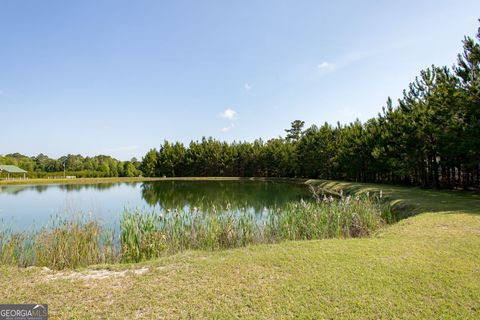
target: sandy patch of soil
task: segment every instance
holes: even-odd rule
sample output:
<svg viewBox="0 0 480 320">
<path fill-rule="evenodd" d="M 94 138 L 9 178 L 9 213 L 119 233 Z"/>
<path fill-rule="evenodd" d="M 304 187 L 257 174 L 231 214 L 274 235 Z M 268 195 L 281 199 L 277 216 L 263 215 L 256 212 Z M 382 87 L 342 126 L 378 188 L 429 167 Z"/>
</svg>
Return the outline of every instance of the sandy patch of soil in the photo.
<svg viewBox="0 0 480 320">
<path fill-rule="evenodd" d="M 74 280 L 96 280 L 100 279 L 113 278 L 124 277 L 130 275 L 141 275 L 147 273 L 150 269 L 146 267 L 143 268 L 120 271 L 113 271 L 104 269 L 100 270 L 91 270 L 83 272 L 70 271 L 62 272 L 56 272 L 44 267 L 41 272 L 47 273 L 45 277 L 45 281 L 51 281 L 63 279 Z"/>
</svg>

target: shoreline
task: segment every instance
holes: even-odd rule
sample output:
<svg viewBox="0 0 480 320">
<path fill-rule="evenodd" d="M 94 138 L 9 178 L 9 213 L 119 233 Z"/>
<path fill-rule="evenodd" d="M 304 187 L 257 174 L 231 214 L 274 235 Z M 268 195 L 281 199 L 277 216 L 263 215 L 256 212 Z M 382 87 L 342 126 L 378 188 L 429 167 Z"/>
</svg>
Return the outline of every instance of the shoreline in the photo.
<svg viewBox="0 0 480 320">
<path fill-rule="evenodd" d="M 286 178 L 264 177 L 164 177 L 106 177 L 104 178 L 86 178 L 64 179 L 65 178 L 57 179 L 51 179 L 37 178 L 22 180 L 0 180 L 0 186 L 5 185 L 31 185 L 54 184 L 87 184 L 110 183 L 133 182 L 167 181 L 271 181 L 284 182 L 305 183 L 310 179 L 296 178 Z"/>
</svg>

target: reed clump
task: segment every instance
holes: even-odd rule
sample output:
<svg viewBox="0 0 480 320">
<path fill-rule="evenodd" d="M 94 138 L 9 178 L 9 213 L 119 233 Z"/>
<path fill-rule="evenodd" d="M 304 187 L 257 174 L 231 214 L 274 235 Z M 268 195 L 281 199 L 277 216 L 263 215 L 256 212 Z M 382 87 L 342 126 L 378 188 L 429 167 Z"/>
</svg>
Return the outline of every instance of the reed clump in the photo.
<svg viewBox="0 0 480 320">
<path fill-rule="evenodd" d="M 259 243 L 272 243 L 287 240 L 303 240 L 333 238 L 365 237 L 370 235 L 383 225 L 394 220 L 389 207 L 382 202 L 381 195 L 372 196 L 368 194 L 354 197 L 340 195 L 336 198 L 313 190 L 314 200 L 293 202 L 279 208 L 265 208 L 259 212 L 249 209 L 241 209 L 216 211 L 216 207 L 184 210 L 173 209 L 148 212 L 126 209 L 120 217 L 118 236 L 113 228 L 102 227 L 96 220 L 80 221 L 57 220 L 52 226 L 32 233 L 20 232 L 13 232 L 9 229 L 0 230 L 0 258 L 2 264 L 9 264 L 45 266 L 56 269 L 73 268 L 94 264 L 122 262 L 138 262 L 176 253 L 186 250 L 216 250 L 239 247 Z"/>
<path fill-rule="evenodd" d="M 60 219 L 58 217 L 52 220 L 52 225 L 33 232 L 15 232 L 10 228 L 0 229 L 0 260 L 2 264 L 16 264 L 22 266 L 44 266 L 56 269 L 73 268 L 95 264 L 116 262 L 118 257 L 115 251 L 114 235 L 113 231 L 103 227 L 95 220 L 83 221 L 79 219 L 73 220 Z"/>
</svg>

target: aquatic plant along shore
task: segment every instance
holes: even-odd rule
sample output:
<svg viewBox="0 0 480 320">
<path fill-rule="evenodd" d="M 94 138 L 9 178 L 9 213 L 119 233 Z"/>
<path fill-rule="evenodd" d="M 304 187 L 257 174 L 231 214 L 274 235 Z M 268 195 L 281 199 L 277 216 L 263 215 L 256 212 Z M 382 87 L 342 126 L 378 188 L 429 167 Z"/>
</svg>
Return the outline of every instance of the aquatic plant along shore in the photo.
<svg viewBox="0 0 480 320">
<path fill-rule="evenodd" d="M 252 244 L 279 242 L 285 240 L 304 240 L 334 238 L 364 237 L 370 235 L 383 225 L 394 220 L 389 207 L 382 202 L 381 195 L 342 196 L 335 198 L 331 195 L 322 194 L 312 186 L 314 201 L 291 202 L 280 208 L 264 208 L 259 215 L 251 210 L 235 209 L 219 212 L 213 207 L 205 209 L 193 208 L 189 210 L 171 209 L 147 212 L 126 209 L 121 216 L 118 233 L 114 228 L 102 226 L 99 222 L 91 218 L 70 220 L 55 218 L 50 226 L 31 232 L 14 232 L 8 228 L 3 228 L 0 232 L 0 263 L 24 266 L 45 266 L 56 269 L 73 268 L 95 264 L 125 262 L 138 262 L 187 250 L 217 250 L 241 247 Z"/>
</svg>

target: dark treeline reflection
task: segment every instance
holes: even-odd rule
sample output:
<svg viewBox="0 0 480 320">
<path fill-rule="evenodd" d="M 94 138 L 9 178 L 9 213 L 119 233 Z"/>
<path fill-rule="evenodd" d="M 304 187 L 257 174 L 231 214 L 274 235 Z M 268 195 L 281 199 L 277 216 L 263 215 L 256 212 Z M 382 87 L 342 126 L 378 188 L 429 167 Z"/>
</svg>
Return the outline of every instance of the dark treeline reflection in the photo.
<svg viewBox="0 0 480 320">
<path fill-rule="evenodd" d="M 103 190 L 107 190 L 117 186 L 124 185 L 129 185 L 133 187 L 131 188 L 135 188 L 136 183 L 102 183 L 98 184 L 69 184 L 59 185 L 58 187 L 62 190 L 69 192 L 76 191 L 80 191 L 86 189 L 99 190 L 99 191 Z"/>
<path fill-rule="evenodd" d="M 252 208 L 256 211 L 258 211 L 264 208 L 279 207 L 288 202 L 297 201 L 301 199 L 308 200 L 311 196 L 307 188 L 303 185 L 298 185 L 289 183 L 246 181 L 163 181 L 161 182 L 144 183 L 142 186 L 142 197 L 151 206 L 159 206 L 163 209 L 169 209 L 176 208 L 181 209 L 185 207 L 196 208 L 203 210 L 208 210 L 214 208 L 218 210 Z"/>
<path fill-rule="evenodd" d="M 0 186 L 0 193 L 6 193 L 16 195 L 20 193 L 25 191 L 32 190 L 36 191 L 37 193 L 41 193 L 47 190 L 50 187 L 47 185 L 14 185 L 8 186 Z"/>
<path fill-rule="evenodd" d="M 132 188 L 135 188 L 136 183 L 102 183 L 98 184 L 71 184 L 49 185 L 24 185 L 0 186 L 0 192 L 5 193 L 13 194 L 15 195 L 25 191 L 33 190 L 38 193 L 42 193 L 52 188 L 56 188 L 65 191 L 70 192 L 86 190 L 90 189 L 93 190 L 107 190 L 120 185 L 131 185 Z"/>
<path fill-rule="evenodd" d="M 257 211 L 265 208 L 280 207 L 289 202 L 303 200 L 308 201 L 312 197 L 308 189 L 305 185 L 285 182 L 237 180 L 233 181 L 161 181 L 138 183 L 69 184 L 51 185 L 24 185 L 0 187 L 0 192 L 15 195 L 28 191 L 34 191 L 38 193 L 45 193 L 49 190 L 58 189 L 68 193 L 81 193 L 82 191 L 93 190 L 100 192 L 110 190 L 114 191 L 121 186 L 131 187 L 133 193 L 140 193 L 140 197 L 151 207 L 157 206 L 163 209 L 183 209 L 187 207 L 192 209 L 195 207 L 204 211 L 213 209 L 220 210 L 234 210 L 251 208 Z"/>
</svg>

